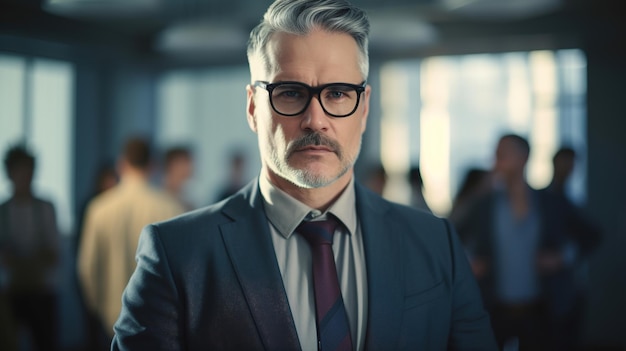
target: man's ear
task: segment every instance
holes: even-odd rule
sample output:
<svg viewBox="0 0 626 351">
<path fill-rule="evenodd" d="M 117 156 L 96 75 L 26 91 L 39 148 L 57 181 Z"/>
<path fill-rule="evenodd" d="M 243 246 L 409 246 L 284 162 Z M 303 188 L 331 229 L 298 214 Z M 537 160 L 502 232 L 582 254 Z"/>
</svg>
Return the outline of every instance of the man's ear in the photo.
<svg viewBox="0 0 626 351">
<path fill-rule="evenodd" d="M 257 132 L 257 123 L 255 114 L 255 110 L 256 106 L 254 98 L 254 88 L 249 83 L 246 87 L 247 97 L 247 108 L 246 110 L 247 114 L 247 118 L 248 124 L 252 131 Z"/>
</svg>

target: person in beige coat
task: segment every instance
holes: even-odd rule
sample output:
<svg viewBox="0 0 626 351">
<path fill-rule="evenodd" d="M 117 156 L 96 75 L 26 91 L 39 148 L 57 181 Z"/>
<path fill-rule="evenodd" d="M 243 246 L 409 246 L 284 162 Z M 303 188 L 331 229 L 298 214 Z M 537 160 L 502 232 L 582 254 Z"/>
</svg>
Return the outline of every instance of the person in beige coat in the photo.
<svg viewBox="0 0 626 351">
<path fill-rule="evenodd" d="M 121 310 L 121 299 L 123 291 L 136 265 L 134 256 L 137 248 L 139 234 L 145 225 L 173 217 L 182 213 L 184 209 L 175 199 L 163 192 L 152 187 L 149 182 L 150 166 L 150 148 L 148 143 L 140 138 L 131 138 L 126 143 L 119 161 L 120 183 L 96 197 L 89 203 L 86 213 L 81 242 L 78 255 L 78 273 L 84 299 L 89 311 L 104 329 L 103 342 L 107 348 L 113 335 L 113 326 Z"/>
</svg>

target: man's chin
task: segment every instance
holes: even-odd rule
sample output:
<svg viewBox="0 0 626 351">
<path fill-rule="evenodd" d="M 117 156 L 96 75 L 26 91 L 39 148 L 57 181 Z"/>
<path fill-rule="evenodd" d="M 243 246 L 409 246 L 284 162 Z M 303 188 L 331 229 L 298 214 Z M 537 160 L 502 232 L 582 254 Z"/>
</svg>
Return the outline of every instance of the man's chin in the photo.
<svg viewBox="0 0 626 351">
<path fill-rule="evenodd" d="M 321 188 L 327 186 L 331 184 L 338 179 L 335 174 L 331 175 L 326 172 L 322 172 L 318 170 L 304 169 L 295 169 L 291 174 L 291 181 L 296 185 L 302 188 L 310 189 L 317 188 Z"/>
<path fill-rule="evenodd" d="M 330 181 L 324 181 L 304 182 L 299 183 L 301 184 L 295 184 L 298 186 L 304 189 L 318 189 L 323 188 L 332 184 L 337 180 L 335 179 L 334 179 Z"/>
</svg>

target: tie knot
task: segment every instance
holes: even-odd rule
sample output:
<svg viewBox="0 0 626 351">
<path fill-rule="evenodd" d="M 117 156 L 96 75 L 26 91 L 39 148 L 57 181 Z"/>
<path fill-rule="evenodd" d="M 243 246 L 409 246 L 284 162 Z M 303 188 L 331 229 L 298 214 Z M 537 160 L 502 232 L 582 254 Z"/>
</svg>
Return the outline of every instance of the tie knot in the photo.
<svg viewBox="0 0 626 351">
<path fill-rule="evenodd" d="M 328 220 L 316 221 L 304 221 L 297 227 L 297 231 L 306 239 L 311 246 L 328 244 L 332 245 L 333 239 L 333 235 L 338 223 L 335 219 L 326 219 Z"/>
</svg>

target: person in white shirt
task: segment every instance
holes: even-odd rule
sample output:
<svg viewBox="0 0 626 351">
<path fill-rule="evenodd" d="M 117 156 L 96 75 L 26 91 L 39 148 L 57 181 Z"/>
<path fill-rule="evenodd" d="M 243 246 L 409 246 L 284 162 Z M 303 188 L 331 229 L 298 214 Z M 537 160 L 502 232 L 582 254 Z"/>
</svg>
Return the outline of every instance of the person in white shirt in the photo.
<svg viewBox="0 0 626 351">
<path fill-rule="evenodd" d="M 152 163 L 150 144 L 141 137 L 133 137 L 128 140 L 124 146 L 118 165 L 120 180 L 119 184 L 97 196 L 90 202 L 86 213 L 78 256 L 78 276 L 87 307 L 101 323 L 104 331 L 105 344 L 110 344 L 110 339 L 113 335 L 113 325 L 120 312 L 122 292 L 135 268 L 135 252 L 137 248 L 138 235 L 142 227 L 150 223 L 168 219 L 184 212 L 183 208 L 176 199 L 152 186 L 149 182 Z"/>
</svg>

